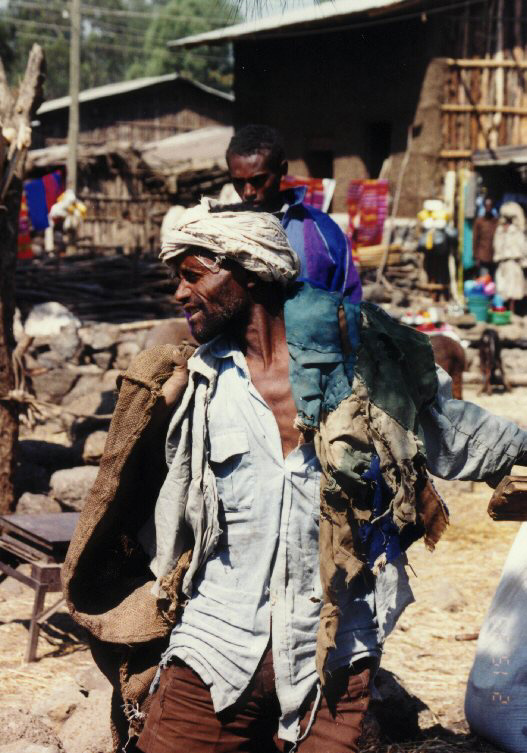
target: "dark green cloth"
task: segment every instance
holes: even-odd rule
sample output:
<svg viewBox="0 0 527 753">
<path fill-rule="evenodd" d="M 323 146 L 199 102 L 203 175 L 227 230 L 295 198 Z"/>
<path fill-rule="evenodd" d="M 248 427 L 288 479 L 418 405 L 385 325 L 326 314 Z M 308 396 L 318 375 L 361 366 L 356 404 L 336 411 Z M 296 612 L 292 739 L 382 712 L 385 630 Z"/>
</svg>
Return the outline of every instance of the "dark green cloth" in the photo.
<svg viewBox="0 0 527 753">
<path fill-rule="evenodd" d="M 331 412 L 350 394 L 355 372 L 366 384 L 370 400 L 406 428 L 420 435 L 418 417 L 420 410 L 434 401 L 438 387 L 433 353 L 428 336 L 399 323 L 372 303 L 352 304 L 344 300 L 341 294 L 320 289 L 308 283 L 300 283 L 295 286 L 285 304 L 286 335 L 290 356 L 290 379 L 298 415 L 302 423 L 307 427 L 318 428 L 322 414 Z M 339 323 L 339 310 L 342 306 L 345 312 L 349 345 L 348 353 L 343 353 Z M 361 327 L 361 313 L 366 321 Z"/>
</svg>

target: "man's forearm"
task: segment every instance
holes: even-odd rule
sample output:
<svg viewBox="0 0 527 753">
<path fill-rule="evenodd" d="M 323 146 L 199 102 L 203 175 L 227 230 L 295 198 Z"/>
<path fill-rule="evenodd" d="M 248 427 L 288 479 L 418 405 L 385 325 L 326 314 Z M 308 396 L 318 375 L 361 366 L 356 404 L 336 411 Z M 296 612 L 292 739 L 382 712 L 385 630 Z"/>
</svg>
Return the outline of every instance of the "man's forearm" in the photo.
<svg viewBox="0 0 527 753">
<path fill-rule="evenodd" d="M 435 475 L 447 479 L 486 481 L 494 485 L 516 464 L 527 465 L 527 433 L 514 423 L 490 413 L 479 406 L 466 401 L 454 400 L 451 396 L 451 380 L 443 370 L 438 368 L 439 389 L 436 404 L 421 415 L 421 422 L 424 432 L 428 468 Z"/>
</svg>

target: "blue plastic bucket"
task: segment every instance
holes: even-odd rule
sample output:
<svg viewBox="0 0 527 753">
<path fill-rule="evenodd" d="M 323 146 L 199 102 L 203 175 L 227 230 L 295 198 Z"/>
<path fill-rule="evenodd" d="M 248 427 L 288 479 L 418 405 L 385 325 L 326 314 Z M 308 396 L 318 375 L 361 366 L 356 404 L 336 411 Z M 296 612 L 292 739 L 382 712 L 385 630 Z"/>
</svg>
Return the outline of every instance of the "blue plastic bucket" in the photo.
<svg viewBox="0 0 527 753">
<path fill-rule="evenodd" d="M 478 295 L 468 295 L 468 309 L 475 317 L 477 321 L 486 322 L 488 321 L 489 305 L 489 300 L 486 296 Z"/>
</svg>

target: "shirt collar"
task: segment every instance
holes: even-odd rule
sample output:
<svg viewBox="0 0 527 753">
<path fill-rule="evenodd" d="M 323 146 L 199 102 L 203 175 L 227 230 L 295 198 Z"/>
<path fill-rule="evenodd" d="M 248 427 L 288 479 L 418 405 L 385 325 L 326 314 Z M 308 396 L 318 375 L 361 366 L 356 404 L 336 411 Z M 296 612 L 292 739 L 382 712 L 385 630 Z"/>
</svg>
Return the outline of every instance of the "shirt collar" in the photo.
<svg viewBox="0 0 527 753">
<path fill-rule="evenodd" d="M 299 186 L 288 189 L 281 192 L 281 196 L 283 200 L 283 205 L 281 211 L 286 211 L 289 207 L 301 204 L 304 200 L 307 192 L 307 186 Z"/>
<path fill-rule="evenodd" d="M 228 358 L 232 358 L 235 365 L 239 367 L 247 376 L 248 372 L 245 358 L 237 343 L 231 338 L 221 334 L 210 341 L 198 347 L 188 363 L 190 371 L 196 371 L 206 376 L 209 376 L 209 371 L 215 360 L 224 360 Z"/>
</svg>

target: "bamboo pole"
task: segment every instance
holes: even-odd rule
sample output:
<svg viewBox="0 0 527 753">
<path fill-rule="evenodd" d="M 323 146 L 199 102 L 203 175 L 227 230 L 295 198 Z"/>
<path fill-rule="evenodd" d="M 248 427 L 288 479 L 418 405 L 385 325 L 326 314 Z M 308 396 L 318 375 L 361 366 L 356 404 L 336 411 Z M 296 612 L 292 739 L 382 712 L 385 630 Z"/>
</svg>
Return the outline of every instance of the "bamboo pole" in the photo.
<svg viewBox="0 0 527 753">
<path fill-rule="evenodd" d="M 513 39 L 514 37 L 513 58 L 514 62 L 519 63 L 523 63 L 523 55 L 521 25 L 522 5 L 522 0 L 514 0 Z M 514 79 L 515 84 L 514 103 L 518 106 L 523 106 L 522 84 L 523 77 L 521 69 L 516 69 Z M 516 115 L 513 119 L 511 138 L 511 144 L 515 145 L 519 145 L 521 140 L 521 117 Z"/>
<path fill-rule="evenodd" d="M 469 112 L 495 114 L 520 115 L 527 115 L 527 107 L 520 107 L 505 105 L 500 106 L 488 104 L 467 104 L 463 105 L 457 104 L 441 104 L 441 110 L 445 112 L 462 113 Z"/>
<path fill-rule="evenodd" d="M 525 60 L 518 61 L 511 59 L 505 59 L 487 58 L 475 59 L 447 58 L 447 64 L 451 67 L 461 69 L 468 69 L 472 68 L 477 69 L 496 69 L 500 68 L 527 69 L 527 61 Z"/>
<path fill-rule="evenodd" d="M 469 149 L 445 149 L 441 150 L 439 154 L 440 158 L 456 160 L 461 159 L 469 159 L 472 155 L 472 151 Z"/>
<path fill-rule="evenodd" d="M 487 5 L 484 22 L 485 59 L 477 62 L 490 63 L 490 35 L 491 27 L 490 18 L 492 5 Z M 478 140 L 478 148 L 483 149 L 487 149 L 490 147 L 489 138 L 490 125 L 488 117 L 482 116 L 480 119 L 480 136 Z M 481 83 L 481 98 L 489 99 L 490 78 L 491 68 L 482 66 Z"/>
<path fill-rule="evenodd" d="M 497 148 L 499 141 L 499 131 L 502 120 L 502 108 L 504 104 L 504 68 L 502 64 L 504 61 L 504 28 L 503 24 L 504 6 L 504 0 L 498 0 L 497 9 L 496 36 L 496 50 L 494 59 L 499 63 L 495 70 L 495 101 L 497 108 L 494 112 L 492 120 L 492 129 L 490 135 L 490 142 L 491 148 Z"/>
</svg>

